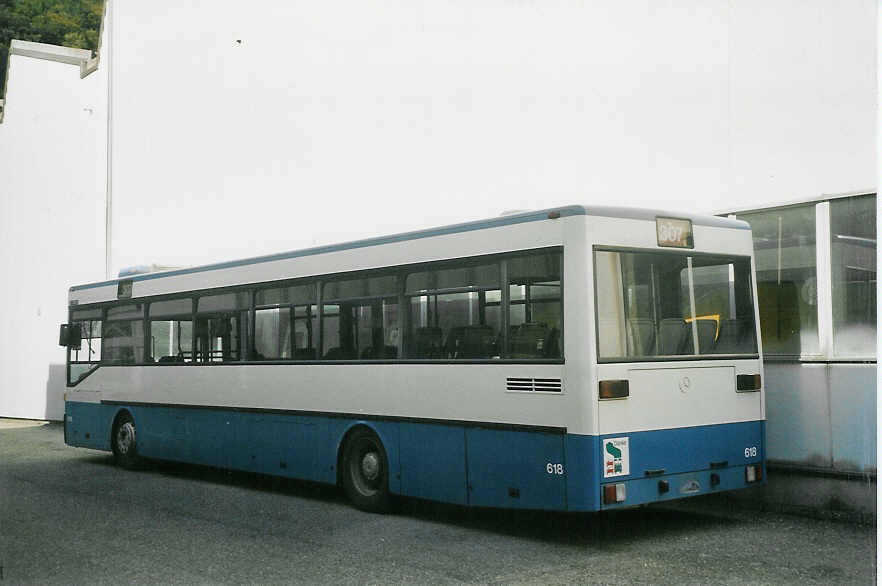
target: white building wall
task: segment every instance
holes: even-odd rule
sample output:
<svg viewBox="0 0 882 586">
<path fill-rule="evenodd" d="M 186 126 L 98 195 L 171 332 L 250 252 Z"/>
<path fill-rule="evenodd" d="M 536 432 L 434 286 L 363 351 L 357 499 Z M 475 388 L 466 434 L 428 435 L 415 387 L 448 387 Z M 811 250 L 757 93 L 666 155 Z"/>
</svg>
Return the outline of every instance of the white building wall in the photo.
<svg viewBox="0 0 882 586">
<path fill-rule="evenodd" d="M 4 119 L 0 127 L 0 273 L 3 283 L 0 287 L 0 366 L 4 381 L 0 387 L 0 417 L 62 419 L 65 371 L 65 351 L 57 345 L 59 325 L 67 320 L 67 289 L 72 283 L 100 279 L 104 277 L 104 160 L 106 83 L 101 70 L 81 80 L 78 66 L 22 56 L 11 56 Z"/>
<path fill-rule="evenodd" d="M 793 0 L 734 2 L 723 0 L 666 3 L 458 1 L 338 2 L 238 2 L 158 0 L 120 5 L 117 22 L 116 190 L 119 210 L 115 240 L 118 266 L 152 262 L 189 264 L 496 215 L 504 209 L 530 209 L 571 202 L 642 205 L 709 211 L 872 188 L 875 181 L 875 5 L 873 1 Z"/>
<path fill-rule="evenodd" d="M 666 3 L 456 1 L 340 2 L 335 3 L 208 0 L 117 2 L 114 79 L 114 269 L 135 264 L 191 265 L 491 216 L 507 209 L 537 208 L 566 203 L 623 204 L 710 211 L 872 188 L 875 182 L 875 2 L 822 0 L 731 3 L 724 0 Z M 45 261 L 17 269 L 8 247 L 1 253 L 3 273 L 21 275 L 15 316 L 52 306 L 57 312 L 38 332 L 31 317 L 16 317 L 16 347 L 36 348 L 33 366 L 2 346 L 3 367 L 18 372 L 1 392 L 0 415 L 41 416 L 41 410 L 18 398 L 44 392 L 47 364 L 61 363 L 54 330 L 63 319 L 63 297 L 69 284 L 103 277 L 104 111 L 105 64 L 85 81 L 59 63 L 21 65 L 13 63 L 6 120 L 0 127 L 0 175 L 14 179 L 1 185 L 3 240 L 19 251 L 48 246 Z M 89 226 L 70 238 L 41 236 L 53 222 L 35 206 L 46 201 L 60 223 Z M 45 66 L 58 73 L 28 76 L 20 71 Z M 33 287 L 38 268 L 54 279 Z"/>
</svg>

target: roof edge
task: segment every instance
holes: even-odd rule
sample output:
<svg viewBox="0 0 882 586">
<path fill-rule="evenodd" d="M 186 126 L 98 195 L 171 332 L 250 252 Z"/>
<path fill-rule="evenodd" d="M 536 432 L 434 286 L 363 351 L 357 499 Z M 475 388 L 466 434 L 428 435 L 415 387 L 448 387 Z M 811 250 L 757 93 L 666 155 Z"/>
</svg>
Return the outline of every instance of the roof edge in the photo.
<svg viewBox="0 0 882 586">
<path fill-rule="evenodd" d="M 6 65 L 6 74 L 3 94 L 4 98 L 0 100 L 0 123 L 3 122 L 8 93 L 12 56 L 14 55 L 78 66 L 80 71 L 80 79 L 84 78 L 97 70 L 100 60 L 100 39 L 98 50 L 94 51 L 36 42 L 12 39 Z M 103 31 L 103 17 L 102 19 L 101 31 Z"/>
<path fill-rule="evenodd" d="M 747 222 L 707 215 L 638 208 L 597 206 L 569 205 L 538 210 L 395 234 L 252 257 L 171 270 L 124 277 L 69 287 L 71 292 L 75 291 L 113 285 L 122 280 L 140 281 L 255 264 L 368 247 L 510 225 L 579 215 L 622 218 L 653 221 L 658 217 L 688 218 L 698 225 L 743 230 L 751 230 Z"/>
<path fill-rule="evenodd" d="M 75 65 L 80 65 L 92 59 L 92 52 L 88 50 L 14 39 L 11 41 L 10 54 Z"/>
<path fill-rule="evenodd" d="M 825 202 L 854 197 L 877 195 L 876 189 L 864 189 L 852 191 L 831 193 L 823 193 L 814 196 L 771 202 L 766 204 L 735 208 L 728 208 L 714 212 L 716 216 L 735 214 L 739 214 L 757 212 Z"/>
</svg>

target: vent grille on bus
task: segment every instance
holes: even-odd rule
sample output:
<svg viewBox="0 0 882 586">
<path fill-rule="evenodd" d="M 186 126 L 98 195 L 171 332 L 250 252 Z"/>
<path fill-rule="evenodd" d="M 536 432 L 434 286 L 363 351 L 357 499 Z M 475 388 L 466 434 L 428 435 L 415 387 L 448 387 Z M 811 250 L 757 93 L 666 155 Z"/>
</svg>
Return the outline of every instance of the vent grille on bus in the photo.
<svg viewBox="0 0 882 586">
<path fill-rule="evenodd" d="M 562 392 L 562 384 L 561 379 L 551 378 L 530 378 L 508 377 L 506 387 L 508 391 L 523 391 L 528 392 L 532 391 L 555 392 Z"/>
</svg>

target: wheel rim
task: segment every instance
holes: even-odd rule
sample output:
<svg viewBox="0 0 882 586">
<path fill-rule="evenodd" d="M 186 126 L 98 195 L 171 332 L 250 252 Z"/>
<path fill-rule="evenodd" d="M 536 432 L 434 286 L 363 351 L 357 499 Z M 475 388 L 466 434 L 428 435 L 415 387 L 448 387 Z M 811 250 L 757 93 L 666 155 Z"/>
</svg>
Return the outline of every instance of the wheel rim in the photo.
<svg viewBox="0 0 882 586">
<path fill-rule="evenodd" d="M 383 476 L 383 467 L 382 458 L 377 446 L 371 442 L 365 441 L 358 446 L 354 452 L 350 467 L 350 473 L 354 486 L 359 493 L 365 496 L 372 496 L 379 491 Z"/>
<path fill-rule="evenodd" d="M 380 466 L 378 453 L 374 452 L 367 452 L 362 458 L 361 467 L 361 471 L 365 479 L 372 482 L 376 480 L 379 474 L 379 470 Z"/>
<path fill-rule="evenodd" d="M 130 420 L 120 425 L 117 431 L 116 438 L 116 447 L 119 454 L 126 455 L 134 451 L 136 438 L 135 426 Z"/>
</svg>

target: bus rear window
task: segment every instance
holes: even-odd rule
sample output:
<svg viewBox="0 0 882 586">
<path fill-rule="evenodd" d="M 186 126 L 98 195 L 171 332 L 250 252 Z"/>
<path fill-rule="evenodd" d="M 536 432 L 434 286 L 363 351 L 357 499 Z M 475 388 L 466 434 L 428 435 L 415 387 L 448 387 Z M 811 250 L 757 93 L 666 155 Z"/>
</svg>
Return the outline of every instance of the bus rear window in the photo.
<svg viewBox="0 0 882 586">
<path fill-rule="evenodd" d="M 672 357 L 757 353 L 749 258 L 646 252 L 595 251 L 598 354 L 601 361 L 648 359 Z"/>
</svg>

